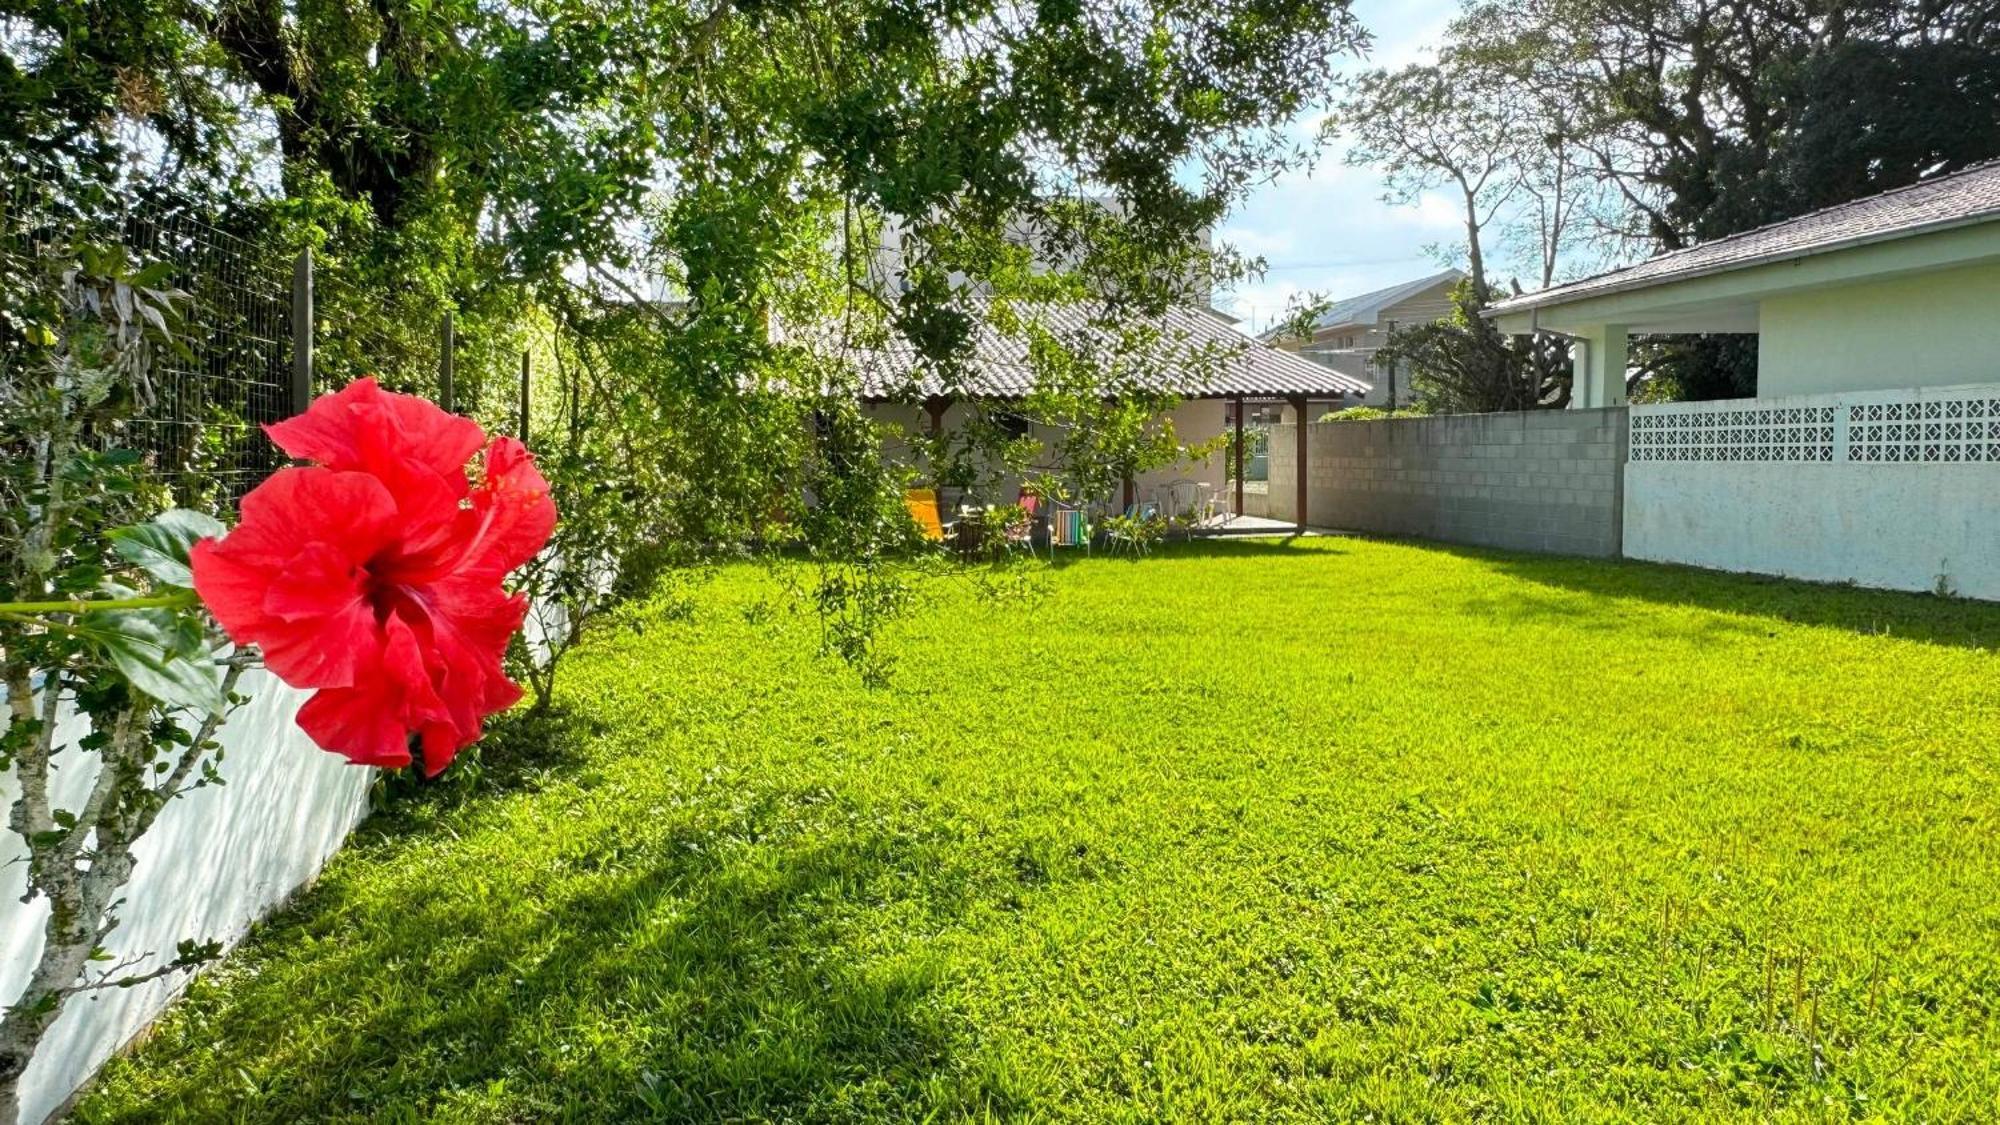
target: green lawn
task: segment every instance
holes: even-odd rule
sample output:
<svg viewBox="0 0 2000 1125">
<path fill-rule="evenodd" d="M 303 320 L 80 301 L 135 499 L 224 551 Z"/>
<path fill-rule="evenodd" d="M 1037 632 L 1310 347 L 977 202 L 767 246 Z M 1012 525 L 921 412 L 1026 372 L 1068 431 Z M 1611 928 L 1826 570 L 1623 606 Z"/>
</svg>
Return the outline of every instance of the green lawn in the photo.
<svg viewBox="0 0 2000 1125">
<path fill-rule="evenodd" d="M 80 1106 L 81 1120 L 938 1120 L 966 1116 L 1098 1121 L 1921 1117 L 1972 1120 L 2000 1117 L 1999 606 L 1693 573 L 1343 539 L 1188 548 L 1143 562 L 1077 561 L 1013 587 L 942 579 L 888 637 L 895 679 L 873 691 L 816 653 L 818 629 L 754 566 L 644 608 L 577 658 L 553 721 L 504 727 L 484 771 L 380 815 L 297 904 L 206 980 Z"/>
</svg>

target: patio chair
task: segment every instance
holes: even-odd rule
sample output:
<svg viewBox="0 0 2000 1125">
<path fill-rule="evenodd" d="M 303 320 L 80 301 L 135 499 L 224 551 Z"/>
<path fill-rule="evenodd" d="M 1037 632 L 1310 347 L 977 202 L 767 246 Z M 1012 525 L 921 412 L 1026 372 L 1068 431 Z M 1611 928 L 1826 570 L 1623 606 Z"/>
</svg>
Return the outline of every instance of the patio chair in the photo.
<svg viewBox="0 0 2000 1125">
<path fill-rule="evenodd" d="M 1088 555 L 1091 545 L 1087 513 L 1082 507 L 1056 502 L 1050 513 L 1050 545 L 1052 559 L 1056 549 L 1082 547 Z"/>
<path fill-rule="evenodd" d="M 1017 504 L 1022 510 L 1025 516 L 1005 528 L 1005 544 L 1010 551 L 1017 547 L 1027 547 L 1032 554 L 1034 532 L 1040 499 L 1037 495 L 1023 491 L 1017 496 Z"/>
<path fill-rule="evenodd" d="M 1197 483 L 1193 511 L 1195 526 L 1206 528 L 1216 524 L 1219 514 L 1219 498 L 1215 487 L 1212 483 L 1204 481 Z"/>
<path fill-rule="evenodd" d="M 1160 505 L 1151 501 L 1129 504 L 1123 514 L 1126 523 L 1124 527 L 1109 526 L 1106 535 L 1108 549 L 1114 554 L 1122 550 L 1128 551 L 1137 558 L 1149 553 L 1151 545 L 1149 539 L 1136 533 L 1135 523 L 1161 517 Z"/>
<path fill-rule="evenodd" d="M 1182 480 L 1173 483 L 1164 491 L 1163 514 L 1171 520 L 1182 522 L 1191 529 L 1206 527 L 1214 521 L 1218 513 L 1218 503 L 1215 485 L 1208 481 Z"/>
<path fill-rule="evenodd" d="M 906 490 L 905 498 L 906 509 L 919 527 L 925 539 L 935 542 L 942 542 L 946 537 L 946 527 L 941 520 L 936 490 L 927 488 L 914 488 Z"/>
</svg>

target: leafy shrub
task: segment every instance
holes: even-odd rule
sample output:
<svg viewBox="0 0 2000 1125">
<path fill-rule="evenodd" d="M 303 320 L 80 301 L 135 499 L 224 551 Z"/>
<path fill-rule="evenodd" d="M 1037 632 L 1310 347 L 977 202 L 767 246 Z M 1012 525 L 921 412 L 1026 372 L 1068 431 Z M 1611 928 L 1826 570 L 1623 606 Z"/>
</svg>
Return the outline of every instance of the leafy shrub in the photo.
<svg viewBox="0 0 2000 1125">
<path fill-rule="evenodd" d="M 1357 406 L 1329 412 L 1319 417 L 1318 422 L 1342 422 L 1373 421 L 1390 419 L 1428 416 L 1430 412 L 1420 406 L 1410 406 L 1392 410 L 1369 406 Z"/>
</svg>

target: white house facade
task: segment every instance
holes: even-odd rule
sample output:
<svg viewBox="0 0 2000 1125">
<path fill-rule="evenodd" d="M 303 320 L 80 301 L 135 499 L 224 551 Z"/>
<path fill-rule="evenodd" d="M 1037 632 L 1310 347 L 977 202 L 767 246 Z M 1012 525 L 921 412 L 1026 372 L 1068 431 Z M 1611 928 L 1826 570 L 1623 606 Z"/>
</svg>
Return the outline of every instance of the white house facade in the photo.
<svg viewBox="0 0 2000 1125">
<path fill-rule="evenodd" d="M 1641 264 L 1497 303 L 1487 313 L 1508 334 L 1557 333 L 1577 340 L 1575 405 L 1586 409 L 1624 403 L 1631 339 L 1645 334 L 1740 333 L 1759 337 L 1758 395 L 1764 397 L 1986 382 L 2000 377 L 2000 317 L 2000 161 L 1651 259 Z"/>
<path fill-rule="evenodd" d="M 1757 398 L 1713 402 L 1634 405 L 1629 410 L 1622 516 L 1622 552 L 1630 557 L 1811 579 L 2000 599 L 2000 164 L 1995 162 L 1657 258 L 1636 266 L 1502 302 L 1488 312 L 1509 333 L 1557 332 L 1576 340 L 1576 407 L 1623 407 L 1630 339 L 1649 333 L 1755 333 L 1758 337 Z"/>
</svg>

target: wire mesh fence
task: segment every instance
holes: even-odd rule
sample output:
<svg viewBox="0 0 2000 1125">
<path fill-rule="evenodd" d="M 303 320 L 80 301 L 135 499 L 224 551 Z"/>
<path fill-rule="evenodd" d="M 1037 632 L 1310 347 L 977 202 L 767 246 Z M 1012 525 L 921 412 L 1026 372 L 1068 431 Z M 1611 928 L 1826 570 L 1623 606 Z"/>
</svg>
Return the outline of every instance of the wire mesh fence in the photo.
<svg viewBox="0 0 2000 1125">
<path fill-rule="evenodd" d="M 392 390 L 424 396 L 511 432 L 526 409 L 527 380 L 517 376 L 528 341 L 516 330 L 457 335 L 434 299 L 385 291 L 340 272 L 323 270 L 246 217 L 240 231 L 197 206 L 168 196 L 70 198 L 50 185 L 18 178 L 0 184 L 0 271 L 9 287 L 63 267 L 83 244 L 123 247 L 134 268 L 157 262 L 170 268 L 168 284 L 187 295 L 176 349 L 158 351 L 150 382 L 155 393 L 113 442 L 140 451 L 182 504 L 223 508 L 286 463 L 261 427 L 302 410 L 311 397 L 370 375 Z"/>
<path fill-rule="evenodd" d="M 153 397 L 118 440 L 146 455 L 160 476 L 187 502 L 240 495 L 279 466 L 282 457 L 258 428 L 291 412 L 291 268 L 286 256 L 275 247 L 218 226 L 170 198 L 78 200 L 38 181 L 16 178 L 0 189 L 0 251 L 17 277 L 57 268 L 81 244 L 123 247 L 135 264 L 164 262 L 171 268 L 168 284 L 186 293 L 185 319 L 177 334 L 180 347 L 160 350 L 152 372 Z"/>
<path fill-rule="evenodd" d="M 335 389 L 361 377 L 374 377 L 388 389 L 439 400 L 441 325 L 439 315 L 428 308 L 420 311 L 386 307 L 384 293 L 323 269 L 314 278 L 314 376 L 322 389 Z"/>
</svg>

